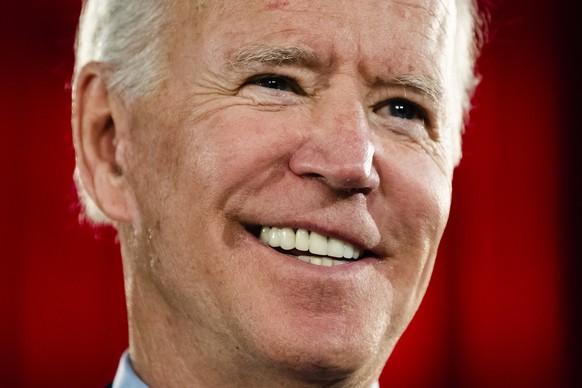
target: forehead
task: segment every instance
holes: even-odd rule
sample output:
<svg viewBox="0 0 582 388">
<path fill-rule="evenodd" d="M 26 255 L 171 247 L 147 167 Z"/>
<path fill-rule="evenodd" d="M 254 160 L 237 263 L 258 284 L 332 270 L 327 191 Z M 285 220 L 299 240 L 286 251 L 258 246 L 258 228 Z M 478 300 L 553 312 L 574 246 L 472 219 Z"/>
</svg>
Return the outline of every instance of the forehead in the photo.
<svg viewBox="0 0 582 388">
<path fill-rule="evenodd" d="M 207 17 L 213 15 L 221 17 L 230 13 L 235 16 L 256 15 L 264 11 L 274 13 L 282 11 L 287 12 L 307 14 L 329 18 L 348 15 L 353 22 L 364 17 L 368 22 L 371 18 L 380 20 L 394 13 L 402 18 L 407 18 L 422 14 L 433 16 L 439 18 L 443 12 L 447 14 L 455 10 L 457 0 L 361 0 L 357 1 L 349 0 L 242 0 L 235 1 L 225 0 L 199 0 L 195 1 L 189 0 L 183 0 L 182 5 L 187 4 L 186 10 L 200 12 Z M 293 18 L 292 22 L 301 21 Z"/>
<path fill-rule="evenodd" d="M 438 68 L 435 58 L 445 58 L 452 51 L 456 24 L 455 0 L 362 0 L 358 1 L 326 0 L 315 1 L 301 0 L 247 0 L 243 1 L 223 1 L 210 3 L 194 9 L 199 15 L 189 14 L 189 20 L 197 19 L 198 23 L 186 23 L 186 28 L 194 29 L 208 52 L 223 58 L 213 58 L 212 62 L 229 60 L 242 48 L 253 44 L 290 45 L 307 48 L 315 52 L 321 61 L 359 58 L 362 67 L 378 65 L 383 66 L 409 67 L 398 71 L 408 72 L 418 68 L 422 62 L 431 57 L 433 68 Z"/>
</svg>

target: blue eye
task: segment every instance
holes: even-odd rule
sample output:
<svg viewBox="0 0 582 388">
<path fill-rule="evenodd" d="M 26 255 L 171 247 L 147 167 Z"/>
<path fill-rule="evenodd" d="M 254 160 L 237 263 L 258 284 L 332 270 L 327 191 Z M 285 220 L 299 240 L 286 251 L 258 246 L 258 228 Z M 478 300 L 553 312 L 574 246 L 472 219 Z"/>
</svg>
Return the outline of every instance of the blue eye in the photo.
<svg viewBox="0 0 582 388">
<path fill-rule="evenodd" d="M 378 107 L 374 108 L 375 113 L 382 114 L 383 109 L 385 114 L 388 114 L 393 117 L 405 120 L 417 120 L 426 121 L 426 114 L 424 110 L 418 105 L 405 99 L 397 98 L 390 100 L 381 103 Z"/>
</svg>

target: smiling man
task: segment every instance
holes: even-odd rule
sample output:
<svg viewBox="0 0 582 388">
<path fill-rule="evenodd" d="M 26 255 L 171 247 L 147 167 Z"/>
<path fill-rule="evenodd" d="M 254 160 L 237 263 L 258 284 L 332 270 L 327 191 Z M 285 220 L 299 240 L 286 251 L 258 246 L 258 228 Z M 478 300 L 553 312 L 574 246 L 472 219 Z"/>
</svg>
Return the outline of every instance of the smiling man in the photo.
<svg viewBox="0 0 582 388">
<path fill-rule="evenodd" d="M 90 0 L 85 4 L 79 31 L 73 98 L 73 128 L 77 162 L 76 181 L 88 215 L 95 222 L 109 222 L 117 229 L 122 251 L 131 344 L 121 363 L 113 386 L 192 387 L 295 387 L 324 386 L 369 387 L 376 382 L 389 355 L 417 309 L 428 285 L 438 246 L 448 218 L 453 171 L 460 158 L 460 134 L 474 84 L 476 6 L 469 0 L 266 1 L 122 0 Z"/>
</svg>

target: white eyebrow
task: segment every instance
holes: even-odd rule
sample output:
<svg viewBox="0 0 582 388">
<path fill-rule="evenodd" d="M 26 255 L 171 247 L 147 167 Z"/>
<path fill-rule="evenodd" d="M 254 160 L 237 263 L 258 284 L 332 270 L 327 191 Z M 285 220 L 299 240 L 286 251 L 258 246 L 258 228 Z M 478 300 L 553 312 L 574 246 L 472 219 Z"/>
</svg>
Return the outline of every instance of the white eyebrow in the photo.
<svg viewBox="0 0 582 388">
<path fill-rule="evenodd" d="M 234 55 L 228 62 L 236 71 L 243 71 L 265 66 L 271 67 L 286 66 L 298 66 L 310 68 L 320 68 L 325 67 L 323 60 L 313 51 L 301 47 L 293 46 L 272 46 L 264 44 L 253 44 L 244 47 L 237 51 Z M 412 90 L 437 102 L 442 98 L 442 86 L 431 78 L 425 76 L 413 74 L 404 74 L 386 78 L 377 78 L 375 85 L 385 87 L 402 88 L 406 90 Z"/>
<path fill-rule="evenodd" d="M 422 95 L 428 97 L 436 102 L 439 102 L 443 94 L 441 85 L 431 78 L 425 76 L 412 74 L 406 74 L 387 78 L 389 79 L 378 79 L 376 83 L 378 85 L 399 88 L 403 88 L 406 90 L 413 90 Z"/>
<path fill-rule="evenodd" d="M 254 68 L 258 66 L 274 66 L 293 65 L 309 67 L 317 67 L 321 66 L 321 62 L 317 56 L 313 52 L 300 47 L 292 46 L 270 46 L 262 44 L 256 44 L 243 47 L 229 60 L 229 64 L 237 70 L 241 69 Z"/>
</svg>

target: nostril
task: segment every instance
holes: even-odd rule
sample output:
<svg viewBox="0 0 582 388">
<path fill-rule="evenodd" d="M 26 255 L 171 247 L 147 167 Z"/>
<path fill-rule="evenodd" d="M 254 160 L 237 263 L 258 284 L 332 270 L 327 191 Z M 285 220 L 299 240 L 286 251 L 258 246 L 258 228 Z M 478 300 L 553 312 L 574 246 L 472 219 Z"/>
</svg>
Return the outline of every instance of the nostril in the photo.
<svg viewBox="0 0 582 388">
<path fill-rule="evenodd" d="M 352 196 L 358 194 L 368 195 L 372 190 L 372 189 L 368 187 L 364 187 L 362 188 L 350 188 L 337 190 L 340 196 L 347 198 Z"/>
<path fill-rule="evenodd" d="M 322 175 L 315 173 L 308 173 L 301 175 L 304 177 L 317 179 L 324 178 Z"/>
<path fill-rule="evenodd" d="M 372 185 L 368 186 L 366 180 L 345 178 L 340 181 L 336 176 L 331 178 L 315 173 L 307 173 L 302 175 L 302 177 L 321 181 L 325 186 L 329 187 L 338 193 L 342 197 L 349 197 L 356 194 L 362 194 L 367 195 L 373 190 Z"/>
<path fill-rule="evenodd" d="M 377 185 L 377 179 L 374 178 L 375 175 L 369 174 L 364 176 L 356 177 L 356 175 L 348 175 L 348 176 L 338 174 L 325 176 L 321 179 L 326 185 L 335 191 L 344 195 L 365 194 L 369 194 Z"/>
</svg>

